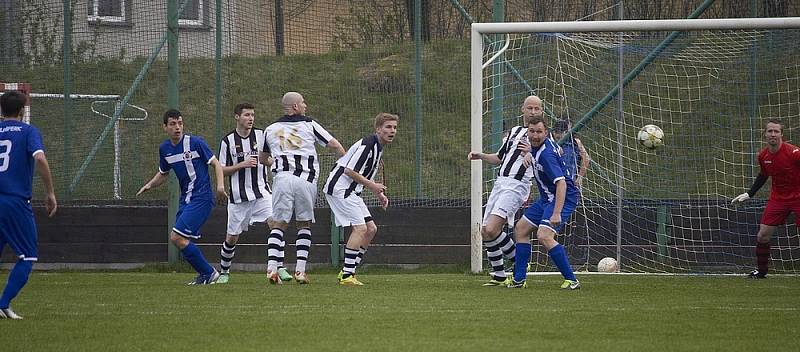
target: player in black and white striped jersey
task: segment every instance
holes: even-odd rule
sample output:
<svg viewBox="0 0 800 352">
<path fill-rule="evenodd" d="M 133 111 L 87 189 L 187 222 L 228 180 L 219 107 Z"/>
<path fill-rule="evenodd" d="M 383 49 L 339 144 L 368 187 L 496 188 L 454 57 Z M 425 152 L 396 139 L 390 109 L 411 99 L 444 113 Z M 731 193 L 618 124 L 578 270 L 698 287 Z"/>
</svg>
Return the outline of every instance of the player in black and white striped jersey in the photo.
<svg viewBox="0 0 800 352">
<path fill-rule="evenodd" d="M 249 226 L 258 223 L 270 223 L 272 215 L 272 197 L 266 174 L 267 167 L 259 162 L 259 151 L 265 140 L 263 129 L 254 128 L 255 112 L 255 107 L 248 103 L 239 103 L 234 110 L 234 117 L 237 127 L 221 140 L 218 158 L 223 167 L 223 175 L 228 176 L 230 188 L 230 197 L 227 207 L 228 216 L 226 238 L 221 247 L 220 256 L 220 271 L 221 275 L 216 283 L 220 284 L 228 283 L 230 276 L 230 269 L 235 252 L 235 248 L 241 233 L 248 230 Z"/>
<path fill-rule="evenodd" d="M 352 228 L 344 252 L 344 266 L 338 277 L 340 284 L 358 286 L 363 285 L 355 276 L 355 271 L 368 247 L 377 232 L 377 227 L 365 203 L 360 194 L 366 188 L 374 193 L 378 199 L 382 208 L 387 208 L 389 200 L 385 194 L 385 185 L 374 181 L 380 165 L 384 146 L 392 142 L 396 134 L 399 116 L 387 113 L 381 113 L 376 116 L 374 123 L 375 133 L 359 140 L 350 147 L 345 155 L 337 161 L 328 178 L 323 188 L 326 199 L 334 214 L 335 220 L 337 226 Z"/>
<path fill-rule="evenodd" d="M 285 116 L 265 128 L 265 142 L 261 154 L 262 162 L 272 166 L 273 177 L 273 222 L 268 240 L 268 262 L 267 275 L 271 283 L 276 284 L 293 279 L 283 266 L 284 250 L 285 246 L 284 235 L 294 214 L 298 232 L 296 244 L 297 256 L 294 278 L 298 283 L 304 284 L 309 282 L 305 271 L 311 244 L 311 225 L 314 221 L 314 205 L 317 194 L 317 179 L 320 173 L 319 160 L 315 146 L 315 142 L 336 152 L 340 158 L 345 152 L 340 143 L 327 131 L 315 121 L 304 115 L 307 107 L 302 95 L 296 92 L 288 92 L 281 98 Z"/>
<path fill-rule="evenodd" d="M 486 203 L 481 229 L 484 247 L 487 252 L 490 264 L 492 268 L 491 274 L 492 278 L 483 286 L 506 286 L 510 281 L 505 272 L 503 258 L 513 262 L 516 255 L 513 239 L 504 230 L 505 223 L 513 226 L 515 214 L 528 198 L 530 193 L 530 181 L 533 176 L 533 170 L 526 165 L 520 147 L 530 149 L 527 133 L 527 128 L 523 126 L 516 126 L 511 129 L 504 139 L 499 151 L 493 154 L 486 154 L 479 152 L 470 152 L 468 156 L 469 160 L 481 160 L 500 167 L 491 193 Z M 543 115 L 542 100 L 536 96 L 529 96 L 523 101 L 522 110 L 523 125 L 532 117 Z"/>
</svg>

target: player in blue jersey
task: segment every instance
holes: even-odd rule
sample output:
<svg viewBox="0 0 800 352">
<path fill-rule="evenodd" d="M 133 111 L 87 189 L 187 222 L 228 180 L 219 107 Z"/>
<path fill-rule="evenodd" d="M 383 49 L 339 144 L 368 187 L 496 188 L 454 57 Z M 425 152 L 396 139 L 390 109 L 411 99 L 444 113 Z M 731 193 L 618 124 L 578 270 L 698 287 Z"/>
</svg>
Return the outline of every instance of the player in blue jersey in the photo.
<svg viewBox="0 0 800 352">
<path fill-rule="evenodd" d="M 508 288 L 527 288 L 526 280 L 527 266 L 531 253 L 530 235 L 536 228 L 536 237 L 540 244 L 548 250 L 548 254 L 565 279 L 560 288 L 570 290 L 579 289 L 580 285 L 569 263 L 564 247 L 555 240 L 555 235 L 569 219 L 577 205 L 580 194 L 569 171 L 559 153 L 559 148 L 549 135 L 547 126 L 542 116 L 531 117 L 528 126 L 528 137 L 530 141 L 530 150 L 524 149 L 525 145 L 518 147 L 524 152 L 531 152 L 535 182 L 540 194 L 540 198 L 526 209 L 522 221 L 518 221 L 514 229 L 517 248 L 513 279 Z"/>
<path fill-rule="evenodd" d="M 570 139 L 560 146 L 562 151 L 561 156 L 570 172 L 577 187 L 582 188 L 582 181 L 588 169 L 591 160 L 589 155 L 580 139 L 573 134 L 570 135 Z M 572 127 L 567 119 L 563 118 L 556 121 L 553 128 L 552 134 L 554 141 L 559 142 L 565 132 Z"/>
<path fill-rule="evenodd" d="M 559 145 L 561 149 L 561 155 L 577 187 L 582 190 L 583 180 L 588 170 L 591 160 L 589 155 L 580 139 L 573 132 L 567 141 Z M 576 226 L 574 223 L 570 224 L 565 222 L 564 239 L 568 254 L 572 259 L 574 263 L 578 263 L 585 262 L 588 256 L 588 247 L 581 248 L 580 243 L 588 244 L 588 237 L 581 235 L 578 231 L 574 231 Z M 567 117 L 565 116 L 555 122 L 551 133 L 554 141 L 559 142 L 565 133 L 572 127 Z"/>
<path fill-rule="evenodd" d="M 212 284 L 219 278 L 219 272 L 208 263 L 199 248 L 192 241 L 200 238 L 200 229 L 207 220 L 214 206 L 214 197 L 208 172 L 208 164 L 212 165 L 215 171 L 216 191 L 217 200 L 224 203 L 228 197 L 225 191 L 222 167 L 205 141 L 201 137 L 184 134 L 182 114 L 177 110 L 171 109 L 166 111 L 163 118 L 164 128 L 169 137 L 159 146 L 160 162 L 159 169 L 155 176 L 138 191 L 137 196 L 166 182 L 170 169 L 174 170 L 180 185 L 181 193 L 175 224 L 170 235 L 170 242 L 180 249 L 187 262 L 197 271 L 198 275 L 189 285 L 201 285 Z"/>
<path fill-rule="evenodd" d="M 49 165 L 45 156 L 42 139 L 38 129 L 21 121 L 23 108 L 26 101 L 25 95 L 18 91 L 7 91 L 0 98 L 0 109 L 2 116 L 0 123 L 0 254 L 8 243 L 19 259 L 9 274 L 7 283 L 0 298 L 0 319 L 23 319 L 10 308 L 10 303 L 18 294 L 27 282 L 31 272 L 33 263 L 38 259 L 37 231 L 31 205 L 33 172 L 35 166 L 45 187 L 45 205 L 48 216 L 54 216 L 57 206 Z"/>
</svg>

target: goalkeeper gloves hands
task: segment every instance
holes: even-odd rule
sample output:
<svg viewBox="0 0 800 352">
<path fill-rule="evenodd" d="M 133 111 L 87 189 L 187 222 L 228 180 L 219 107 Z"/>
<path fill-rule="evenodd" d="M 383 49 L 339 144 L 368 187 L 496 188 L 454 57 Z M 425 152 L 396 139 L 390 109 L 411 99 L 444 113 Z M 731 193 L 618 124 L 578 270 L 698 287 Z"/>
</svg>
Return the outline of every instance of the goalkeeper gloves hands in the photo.
<svg viewBox="0 0 800 352">
<path fill-rule="evenodd" d="M 750 199 L 750 197 L 748 193 L 744 193 L 739 195 L 734 198 L 733 199 L 731 203 L 733 204 L 742 203 Z"/>
</svg>

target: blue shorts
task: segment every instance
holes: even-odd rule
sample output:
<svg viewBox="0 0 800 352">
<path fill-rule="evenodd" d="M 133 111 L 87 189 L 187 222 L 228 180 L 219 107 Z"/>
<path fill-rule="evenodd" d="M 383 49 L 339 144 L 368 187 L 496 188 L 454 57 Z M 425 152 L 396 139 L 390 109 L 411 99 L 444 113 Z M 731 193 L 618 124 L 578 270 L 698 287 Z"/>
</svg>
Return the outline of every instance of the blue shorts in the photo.
<svg viewBox="0 0 800 352">
<path fill-rule="evenodd" d="M 38 257 L 37 230 L 31 205 L 28 200 L 14 196 L 0 196 L 0 253 L 7 243 L 21 260 L 30 261 L 37 261 Z"/>
<path fill-rule="evenodd" d="M 557 234 L 564 226 L 568 222 L 571 215 L 575 210 L 577 206 L 577 197 L 565 197 L 564 204 L 561 213 L 561 223 L 557 226 L 555 228 L 550 225 L 550 217 L 552 216 L 555 202 L 548 202 L 540 198 L 529 206 L 526 210 L 523 216 L 528 222 L 535 226 L 544 226 L 551 229 Z"/>
<path fill-rule="evenodd" d="M 193 239 L 198 239 L 201 237 L 200 230 L 209 217 L 214 205 L 213 201 L 198 199 L 193 199 L 189 204 L 181 204 L 176 215 L 176 221 L 173 230 L 181 236 Z"/>
</svg>

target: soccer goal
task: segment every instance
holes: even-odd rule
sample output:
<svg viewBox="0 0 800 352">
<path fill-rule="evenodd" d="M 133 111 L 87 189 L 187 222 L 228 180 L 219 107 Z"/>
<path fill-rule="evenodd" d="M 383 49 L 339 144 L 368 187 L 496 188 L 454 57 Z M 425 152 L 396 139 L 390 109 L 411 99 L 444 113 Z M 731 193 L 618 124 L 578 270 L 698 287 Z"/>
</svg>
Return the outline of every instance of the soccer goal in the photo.
<svg viewBox="0 0 800 352">
<path fill-rule="evenodd" d="M 763 128 L 767 118 L 782 118 L 784 139 L 794 145 L 800 141 L 800 18 L 654 20 L 529 23 L 476 23 L 471 26 L 471 150 L 497 151 L 505 128 L 519 124 L 520 106 L 526 95 L 538 95 L 543 99 L 549 126 L 558 118 L 568 119 L 572 126 L 560 143 L 573 136 L 582 140 L 592 160 L 583 183 L 581 203 L 558 240 L 567 248 L 571 263 L 578 270 L 592 270 L 603 256 L 617 259 L 623 272 L 704 273 L 736 273 L 755 266 L 754 243 L 761 214 L 770 190 L 768 185 L 762 188 L 755 199 L 738 208 L 730 206 L 731 198 L 747 190 L 758 173 L 757 154 L 764 147 Z M 482 271 L 483 265 L 480 230 L 482 207 L 491 189 L 496 171 L 473 161 L 471 172 L 472 271 Z M 800 273 L 800 238 L 792 217 L 773 237 L 770 268 L 777 272 Z M 663 146 L 651 150 L 637 142 L 637 133 L 644 125 L 656 125 L 664 131 Z M 533 240 L 533 271 L 554 271 L 545 254 Z M 533 186 L 531 198 L 539 197 Z"/>
</svg>

